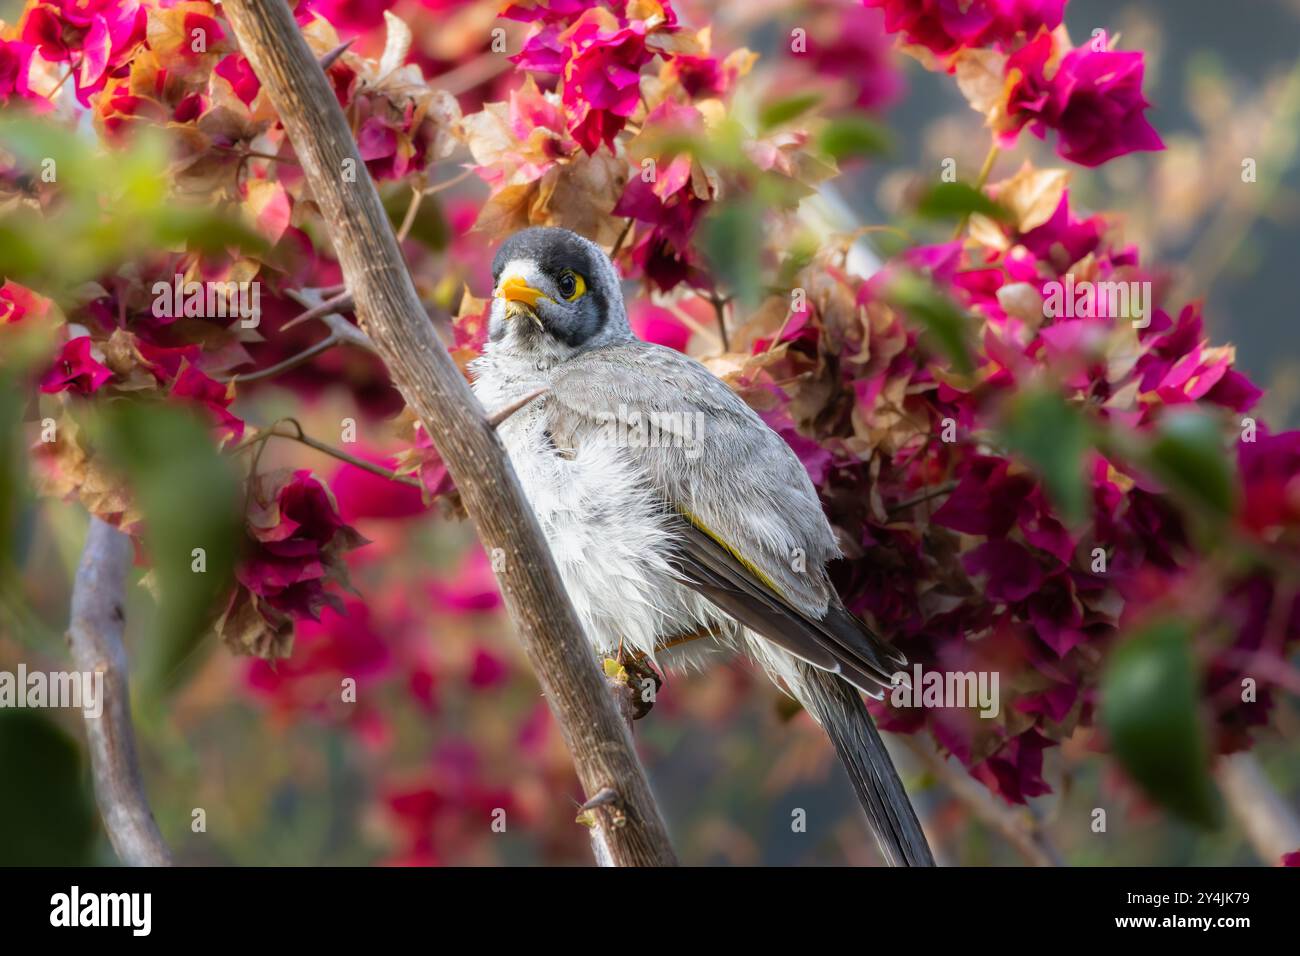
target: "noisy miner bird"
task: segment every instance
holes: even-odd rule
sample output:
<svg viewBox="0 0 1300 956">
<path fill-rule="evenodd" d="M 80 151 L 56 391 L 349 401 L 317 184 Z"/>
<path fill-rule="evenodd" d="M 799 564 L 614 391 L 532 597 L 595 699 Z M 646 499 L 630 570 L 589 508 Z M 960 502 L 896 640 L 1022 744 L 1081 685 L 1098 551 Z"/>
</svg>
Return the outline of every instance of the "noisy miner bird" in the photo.
<svg viewBox="0 0 1300 956">
<path fill-rule="evenodd" d="M 604 656 L 632 656 L 671 665 L 704 662 L 710 650 L 746 650 L 824 726 L 848 772 L 889 863 L 933 865 L 910 803 L 857 691 L 878 697 L 907 662 L 846 610 L 829 582 L 825 564 L 841 555 L 810 478 L 790 448 L 733 391 L 688 355 L 637 339 L 629 326 L 619 275 L 602 248 L 573 232 L 557 228 L 528 228 L 510 237 L 495 255 L 488 342 L 470 368 L 476 394 L 488 410 L 505 408 L 542 389 L 546 391 L 506 419 L 498 430 L 553 555 L 575 611 L 595 649 Z"/>
</svg>

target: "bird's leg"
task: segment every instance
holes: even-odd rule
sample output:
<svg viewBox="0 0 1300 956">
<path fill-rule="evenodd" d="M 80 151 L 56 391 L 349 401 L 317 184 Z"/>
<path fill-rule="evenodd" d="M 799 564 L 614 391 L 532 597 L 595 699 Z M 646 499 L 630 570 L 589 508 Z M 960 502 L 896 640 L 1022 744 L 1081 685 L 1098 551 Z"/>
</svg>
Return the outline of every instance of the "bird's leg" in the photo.
<svg viewBox="0 0 1300 956">
<path fill-rule="evenodd" d="M 692 631 L 665 638 L 656 644 L 656 651 L 661 651 L 676 647 L 701 639 L 709 637 L 721 637 L 722 633 L 717 627 L 705 626 Z"/>
</svg>

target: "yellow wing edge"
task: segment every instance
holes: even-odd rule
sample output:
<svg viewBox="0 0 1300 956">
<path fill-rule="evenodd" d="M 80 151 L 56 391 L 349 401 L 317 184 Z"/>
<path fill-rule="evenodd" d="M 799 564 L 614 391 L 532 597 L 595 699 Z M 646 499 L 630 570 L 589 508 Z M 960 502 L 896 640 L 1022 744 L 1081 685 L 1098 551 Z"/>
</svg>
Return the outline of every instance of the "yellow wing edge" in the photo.
<svg viewBox="0 0 1300 956">
<path fill-rule="evenodd" d="M 706 525 L 695 514 L 680 508 L 682 516 L 696 528 L 706 535 L 733 557 L 746 570 L 753 575 L 766 587 L 783 600 L 789 600 L 783 592 L 768 575 L 741 554 L 731 545 Z"/>
</svg>

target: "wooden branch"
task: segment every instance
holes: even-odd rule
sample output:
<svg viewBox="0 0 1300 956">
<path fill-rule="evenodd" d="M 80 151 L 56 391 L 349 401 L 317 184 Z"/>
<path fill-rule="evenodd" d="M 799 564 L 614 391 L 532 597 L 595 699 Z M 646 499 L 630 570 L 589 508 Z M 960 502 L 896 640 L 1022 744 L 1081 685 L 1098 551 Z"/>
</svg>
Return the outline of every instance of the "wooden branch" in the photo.
<svg viewBox="0 0 1300 956">
<path fill-rule="evenodd" d="M 99 519 L 92 517 L 73 588 L 68 639 L 75 668 L 83 672 L 103 674 L 102 713 L 97 717 L 87 717 L 85 722 L 97 805 L 110 840 L 122 864 L 132 866 L 172 866 L 172 857 L 150 810 L 138 762 L 131 719 L 127 661 L 123 642 L 125 577 L 133 559 L 129 537 Z"/>
<path fill-rule="evenodd" d="M 1261 861 L 1266 865 L 1279 866 L 1283 855 L 1300 849 L 1300 821 L 1295 810 L 1274 788 L 1256 757 L 1247 751 L 1219 758 L 1215 775 L 1231 813 L 1241 825 Z"/>
<path fill-rule="evenodd" d="M 226 0 L 222 3 L 239 43 L 286 128 L 315 201 L 329 230 L 361 323 L 400 392 L 419 417 L 445 461 L 487 551 L 500 553 L 498 582 L 525 649 L 570 750 L 585 794 L 594 795 L 608 788 L 618 796 L 617 824 L 601 827 L 611 861 L 618 865 L 669 865 L 677 863 L 663 821 L 625 725 L 605 687 L 592 650 L 563 589 L 557 569 L 500 441 L 427 317 L 414 288 L 390 224 L 334 94 L 283 0 Z"/>
<path fill-rule="evenodd" d="M 921 759 L 952 795 L 968 808 L 975 817 L 1003 837 L 1030 866 L 1062 866 L 1063 862 L 1059 853 L 1027 810 L 1020 812 L 1001 802 L 963 768 L 952 764 L 932 748 L 914 736 L 906 736 L 904 740 L 909 749 Z"/>
</svg>

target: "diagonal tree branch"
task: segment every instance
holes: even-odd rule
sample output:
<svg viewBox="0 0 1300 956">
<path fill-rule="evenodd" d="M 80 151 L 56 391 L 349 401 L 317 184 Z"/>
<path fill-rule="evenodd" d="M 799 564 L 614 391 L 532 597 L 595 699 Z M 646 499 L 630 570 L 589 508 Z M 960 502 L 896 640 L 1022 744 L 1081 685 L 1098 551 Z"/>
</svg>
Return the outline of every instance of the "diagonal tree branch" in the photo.
<svg viewBox="0 0 1300 956">
<path fill-rule="evenodd" d="M 1062 866 L 1064 862 L 1059 852 L 1027 810 L 1019 811 L 1001 802 L 961 766 L 950 762 L 925 742 L 919 739 L 917 735 L 902 738 L 910 750 L 917 755 L 952 794 L 971 811 L 974 817 L 1001 835 L 1029 865 L 1041 867 Z"/>
<path fill-rule="evenodd" d="M 588 797 L 610 789 L 616 799 L 598 810 L 598 824 L 609 861 L 616 865 L 668 865 L 677 863 L 663 821 L 625 725 L 616 708 L 561 583 L 556 567 L 500 441 L 427 318 L 414 288 L 390 224 L 334 94 L 283 0 L 226 0 L 223 4 L 239 43 L 284 124 L 314 198 L 328 226 L 358 318 L 402 395 L 421 419 L 453 477 L 487 551 L 500 554 L 498 582 L 525 649 L 573 756 L 579 779 Z"/>
<path fill-rule="evenodd" d="M 85 720 L 97 804 L 110 840 L 121 862 L 131 866 L 172 866 L 173 859 L 150 810 L 138 761 L 131 719 L 127 661 L 123 641 L 125 584 L 133 553 L 127 536 L 98 518 L 92 517 L 73 588 L 68 639 L 75 667 L 82 672 L 103 674 L 102 714 Z"/>
<path fill-rule="evenodd" d="M 1215 775 L 1230 810 L 1241 826 L 1260 860 L 1267 865 L 1279 865 L 1283 855 L 1300 849 L 1300 821 L 1294 809 L 1273 786 L 1256 756 L 1248 751 L 1220 757 Z"/>
</svg>

